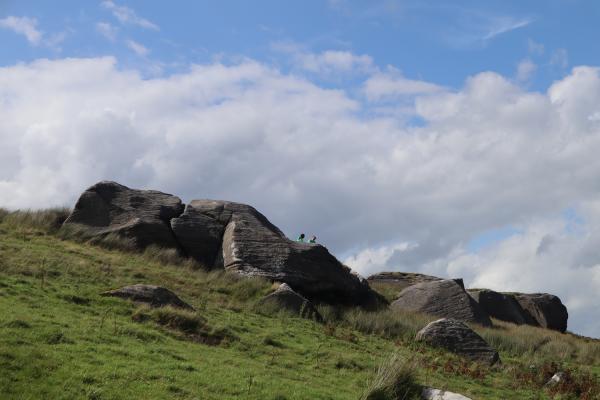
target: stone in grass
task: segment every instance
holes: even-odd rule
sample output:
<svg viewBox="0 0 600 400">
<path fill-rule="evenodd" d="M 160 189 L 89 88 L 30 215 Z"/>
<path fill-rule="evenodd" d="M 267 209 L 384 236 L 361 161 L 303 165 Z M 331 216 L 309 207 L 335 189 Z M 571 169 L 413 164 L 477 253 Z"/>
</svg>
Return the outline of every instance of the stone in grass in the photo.
<svg viewBox="0 0 600 400">
<path fill-rule="evenodd" d="M 452 352 L 472 360 L 492 365 L 500 361 L 498 352 L 489 345 L 486 341 L 463 322 L 453 319 L 448 319 L 444 318 L 432 322 L 427 325 L 416 334 L 416 341 L 423 341 L 433 346 L 444 348 Z"/>
<path fill-rule="evenodd" d="M 266 296 L 259 301 L 259 306 L 271 306 L 277 309 L 282 309 L 290 312 L 303 318 L 312 319 L 320 322 L 324 321 L 322 317 L 311 302 L 307 299 L 293 290 L 287 283 L 281 283 L 276 291 Z"/>
<path fill-rule="evenodd" d="M 438 389 L 430 388 L 423 388 L 421 395 L 422 399 L 427 400 L 472 400 L 465 396 L 455 393 Z"/>
<path fill-rule="evenodd" d="M 174 293 L 168 289 L 159 286 L 143 284 L 136 284 L 118 289 L 104 292 L 100 295 L 118 297 L 134 301 L 148 304 L 153 307 L 171 306 L 191 310 L 193 310 L 193 307 L 183 301 Z"/>
</svg>

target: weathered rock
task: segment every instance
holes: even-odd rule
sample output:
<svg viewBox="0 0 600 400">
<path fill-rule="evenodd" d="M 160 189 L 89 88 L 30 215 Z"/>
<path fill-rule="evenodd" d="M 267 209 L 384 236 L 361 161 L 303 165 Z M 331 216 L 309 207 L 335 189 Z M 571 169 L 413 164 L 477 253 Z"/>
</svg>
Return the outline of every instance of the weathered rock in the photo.
<svg viewBox="0 0 600 400">
<path fill-rule="evenodd" d="M 184 213 L 171 221 L 172 229 L 185 252 L 210 268 L 221 268 L 248 276 L 258 276 L 274 281 L 285 282 L 310 300 L 339 304 L 375 306 L 386 302 L 381 297 L 371 290 L 367 283 L 352 273 L 350 269 L 342 264 L 322 246 L 318 244 L 300 243 L 291 241 L 263 215 L 251 206 L 232 202 L 209 200 L 195 200 L 186 206 Z"/>
<path fill-rule="evenodd" d="M 531 294 L 514 293 L 514 296 L 530 319 L 536 321 L 538 325 L 544 328 L 556 330 L 564 333 L 567 328 L 568 313 L 566 308 L 558 297 L 550 294 L 541 293 Z"/>
<path fill-rule="evenodd" d="M 461 280 L 442 280 L 419 283 L 408 287 L 401 292 L 397 300 L 392 303 L 392 308 L 396 309 L 420 312 L 429 314 L 445 318 L 453 318 L 461 321 L 478 323 L 485 326 L 492 326 L 491 321 L 488 316 L 475 301 L 472 297 L 467 294 Z"/>
<path fill-rule="evenodd" d="M 278 309 L 282 309 L 304 318 L 311 319 L 321 322 L 324 320 L 312 303 L 307 299 L 293 290 L 289 285 L 282 283 L 277 289 L 276 291 L 266 296 L 259 301 L 259 305 L 265 305 L 272 306 Z"/>
<path fill-rule="evenodd" d="M 167 248 L 179 248 L 170 228 L 170 220 L 183 212 L 184 206 L 178 197 L 156 191 L 132 189 L 114 182 L 104 181 L 96 184 L 86 190 L 79 198 L 74 209 L 62 226 L 76 224 L 85 227 L 86 231 L 93 236 L 104 236 L 112 233 L 131 238 L 137 247 L 142 248 L 152 244 Z"/>
<path fill-rule="evenodd" d="M 454 319 L 443 318 L 432 322 L 427 325 L 416 334 L 416 341 L 423 341 L 433 346 L 444 348 L 452 352 L 473 360 L 486 363 L 492 365 L 499 361 L 499 356 L 496 350 L 490 347 L 488 343 L 464 323 Z"/>
<path fill-rule="evenodd" d="M 168 289 L 159 286 L 142 284 L 136 284 L 118 289 L 104 292 L 100 295 L 118 297 L 131 300 L 137 302 L 146 303 L 154 307 L 172 306 L 187 309 L 193 310 L 193 307 L 183 301 L 174 293 Z"/>
<path fill-rule="evenodd" d="M 424 387 L 421 394 L 422 399 L 427 400 L 471 400 L 471 399 L 462 395 L 455 393 L 438 389 Z"/>
<path fill-rule="evenodd" d="M 546 386 L 554 386 L 561 382 L 565 381 L 566 377 L 567 379 L 567 374 L 564 372 L 559 371 L 552 376 L 546 384 Z"/>
<path fill-rule="evenodd" d="M 398 297 L 399 293 L 405 288 L 419 283 L 442 280 L 441 278 L 418 273 L 398 272 L 379 272 L 381 273 L 374 274 L 368 277 L 367 280 L 371 286 L 377 290 L 380 290 L 385 292 L 394 299 Z"/>
<path fill-rule="evenodd" d="M 518 324 L 523 324 L 538 325 L 536 321 L 527 313 L 523 309 L 513 294 L 509 294 L 501 293 L 486 289 L 469 289 L 468 292 L 473 298 L 489 316 L 497 319 Z"/>
</svg>

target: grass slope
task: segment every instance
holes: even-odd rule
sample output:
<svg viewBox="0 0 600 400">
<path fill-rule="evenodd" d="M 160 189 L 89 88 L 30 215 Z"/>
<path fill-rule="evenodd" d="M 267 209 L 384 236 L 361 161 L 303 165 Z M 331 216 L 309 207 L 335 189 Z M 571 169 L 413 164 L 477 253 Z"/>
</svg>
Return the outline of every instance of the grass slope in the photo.
<svg viewBox="0 0 600 400">
<path fill-rule="evenodd" d="M 256 300 L 272 290 L 271 283 L 254 279 L 241 279 L 222 273 L 207 273 L 188 263 L 169 263 L 156 250 L 144 254 L 106 249 L 95 245 L 60 239 L 56 234 L 55 213 L 9 213 L 0 211 L 0 399 L 329 399 L 390 398 L 369 396 L 365 389 L 379 385 L 390 375 L 390 368 L 408 368 L 417 383 L 458 392 L 476 399 L 548 399 L 554 396 L 551 390 L 541 388 L 547 376 L 559 368 L 572 371 L 571 387 L 564 388 L 561 399 L 593 396 L 600 376 L 600 346 L 598 342 L 532 328 L 501 324 L 499 329 L 476 329 L 499 348 L 504 364 L 491 368 L 467 362 L 442 351 L 426 347 L 411 340 L 415 332 L 432 318 L 410 314 L 400 315 L 388 312 L 368 313 L 356 310 L 343 311 L 320 307 L 328 322 L 322 324 L 281 313 L 273 315 L 255 308 Z M 173 310 L 151 310 L 120 299 L 99 296 L 100 292 L 134 283 L 165 285 L 197 309 L 195 313 L 179 313 Z M 218 338 L 219 344 L 205 338 Z"/>
</svg>

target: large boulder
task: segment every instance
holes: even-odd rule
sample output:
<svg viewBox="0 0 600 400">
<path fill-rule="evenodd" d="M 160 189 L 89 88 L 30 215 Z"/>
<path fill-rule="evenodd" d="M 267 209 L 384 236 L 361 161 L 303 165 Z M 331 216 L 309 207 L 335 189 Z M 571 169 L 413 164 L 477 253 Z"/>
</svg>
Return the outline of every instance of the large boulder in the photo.
<svg viewBox="0 0 600 400">
<path fill-rule="evenodd" d="M 293 314 L 308 319 L 312 319 L 322 323 L 323 318 L 313 304 L 307 299 L 293 290 L 290 286 L 283 282 L 274 292 L 264 297 L 258 302 L 259 306 L 263 306 L 272 307 L 277 310 L 285 310 Z"/>
<path fill-rule="evenodd" d="M 496 292 L 488 289 L 469 289 L 468 292 L 473 298 L 489 316 L 504 321 L 511 322 L 517 324 L 523 324 L 538 325 L 536 321 L 523 309 L 517 300 L 514 295 Z"/>
<path fill-rule="evenodd" d="M 486 341 L 463 322 L 453 319 L 443 318 L 432 322 L 427 325 L 416 334 L 416 341 L 423 341 L 432 346 L 444 348 L 452 352 L 475 361 L 483 362 L 492 365 L 499 361 L 499 356 L 497 351 L 490 346 Z"/>
<path fill-rule="evenodd" d="M 554 295 L 543 293 L 528 294 L 518 293 L 513 293 L 514 296 L 522 308 L 526 313 L 528 318 L 535 321 L 540 327 L 559 331 L 564 333 L 567 328 L 568 312 L 566 308 L 558 297 Z"/>
<path fill-rule="evenodd" d="M 87 234 L 94 236 L 105 236 L 111 233 L 130 238 L 137 247 L 143 248 L 149 245 L 155 245 L 166 248 L 178 248 L 177 242 L 170 228 L 170 220 L 183 212 L 184 206 L 178 197 L 152 190 L 134 190 L 115 182 L 103 181 L 94 185 L 83 192 L 63 226 L 74 225 L 84 227 Z"/>
<path fill-rule="evenodd" d="M 461 321 L 478 323 L 484 326 L 491 326 L 492 324 L 489 317 L 465 290 L 461 279 L 454 280 L 453 279 L 436 281 L 424 282 L 407 287 L 400 294 L 398 298 L 391 305 L 393 309 L 413 311 L 429 314 L 444 318 L 453 318 Z"/>
<path fill-rule="evenodd" d="M 371 290 L 366 281 L 351 273 L 350 269 L 342 264 L 324 247 L 318 244 L 302 243 L 291 241 L 263 215 L 251 206 L 233 202 L 209 200 L 195 200 L 186 206 L 184 213 L 171 221 L 172 230 L 183 248 L 184 252 L 210 268 L 221 268 L 247 276 L 257 276 L 272 280 L 286 283 L 310 300 L 338 304 L 359 305 L 374 307 L 385 302 L 381 297 Z"/>
<path fill-rule="evenodd" d="M 193 307 L 183 301 L 174 293 L 168 289 L 159 286 L 143 284 L 136 284 L 134 285 L 126 286 L 119 289 L 103 292 L 101 296 L 108 296 L 117 297 L 130 300 L 136 302 L 145 303 L 153 307 L 171 306 L 191 310 L 193 310 Z"/>
</svg>

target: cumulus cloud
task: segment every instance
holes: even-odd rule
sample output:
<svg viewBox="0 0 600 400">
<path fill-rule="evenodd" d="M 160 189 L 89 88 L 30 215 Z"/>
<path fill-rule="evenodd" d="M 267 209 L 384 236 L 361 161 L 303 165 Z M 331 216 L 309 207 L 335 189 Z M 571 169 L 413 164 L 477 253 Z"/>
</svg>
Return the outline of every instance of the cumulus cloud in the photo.
<svg viewBox="0 0 600 400">
<path fill-rule="evenodd" d="M 463 276 L 469 286 L 483 285 L 502 290 L 547 291 L 560 295 L 571 309 L 570 330 L 600 337 L 593 315 L 600 300 L 597 248 L 600 243 L 600 186 L 596 175 L 600 167 L 600 124 L 594 116 L 600 114 L 600 75 L 596 68 L 578 67 L 543 93 L 529 92 L 496 73 L 486 72 L 468 78 L 463 87 L 453 90 L 421 90 L 416 93 L 414 112 L 424 121 L 420 127 L 408 126 L 398 119 L 369 114 L 370 103 L 361 103 L 342 90 L 321 87 L 298 74 L 286 74 L 268 65 L 250 60 L 229 66 L 218 63 L 192 66 L 187 72 L 165 77 L 143 78 L 138 71 L 119 69 L 114 58 L 46 60 L 0 68 L 0 206 L 15 208 L 72 205 L 82 189 L 101 179 L 112 179 L 133 187 L 159 189 L 180 195 L 186 202 L 194 198 L 221 198 L 253 204 L 288 234 L 313 233 L 338 256 L 365 275 L 380 269 L 423 272 L 441 276 Z M 484 232 L 509 225 L 516 227 L 515 234 L 474 253 L 468 250 L 468 242 Z M 573 228 L 563 216 L 566 209 L 576 210 L 582 222 Z"/>
<path fill-rule="evenodd" d="M 101 6 L 109 10 L 117 20 L 123 24 L 135 25 L 146 29 L 155 30 L 160 30 L 159 26 L 153 23 L 148 20 L 138 16 L 134 10 L 125 6 L 120 6 L 116 4 L 110 0 L 106 0 L 101 2 Z"/>
<path fill-rule="evenodd" d="M 35 18 L 21 17 L 9 16 L 0 20 L 0 28 L 9 29 L 18 34 L 24 35 L 28 42 L 34 46 L 39 44 L 41 40 L 43 35 L 37 28 L 37 21 Z"/>
<path fill-rule="evenodd" d="M 372 101 L 393 98 L 404 96 L 411 96 L 441 92 L 443 88 L 435 84 L 420 80 L 413 80 L 405 78 L 400 71 L 392 67 L 388 67 L 386 71 L 379 71 L 370 76 L 364 84 L 363 90 L 367 98 Z"/>
</svg>

